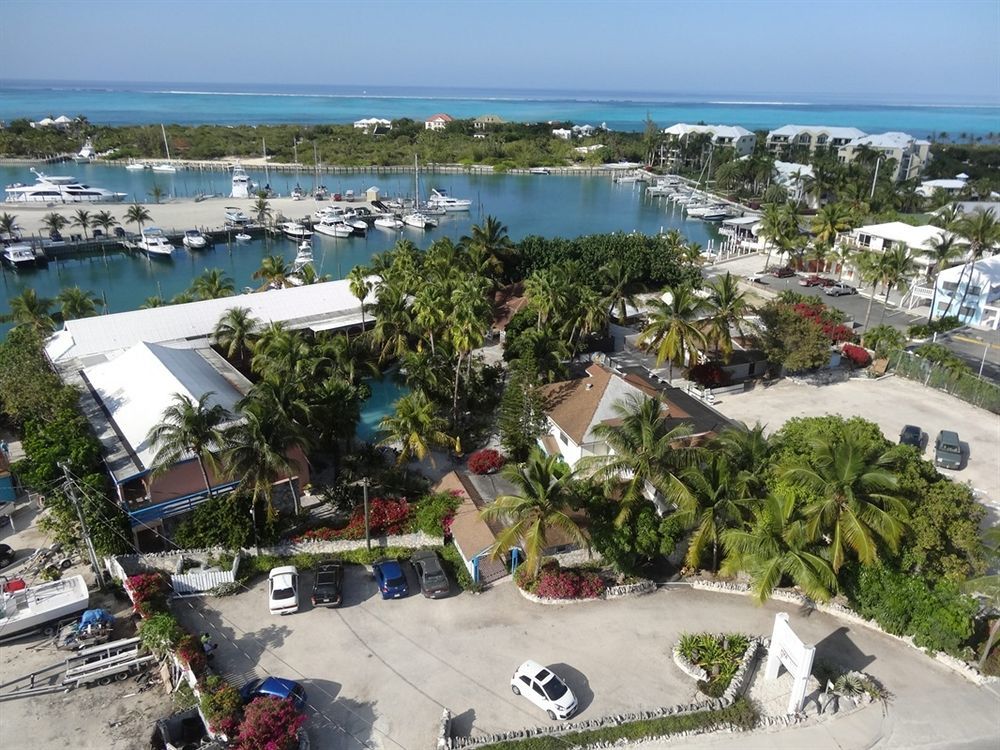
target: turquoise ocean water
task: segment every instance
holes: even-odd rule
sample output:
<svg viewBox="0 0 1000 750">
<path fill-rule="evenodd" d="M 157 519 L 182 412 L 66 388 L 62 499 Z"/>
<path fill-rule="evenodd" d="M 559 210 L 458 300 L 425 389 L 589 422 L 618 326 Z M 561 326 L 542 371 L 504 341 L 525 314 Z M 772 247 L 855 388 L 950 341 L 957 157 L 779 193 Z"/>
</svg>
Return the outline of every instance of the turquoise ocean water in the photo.
<svg viewBox="0 0 1000 750">
<path fill-rule="evenodd" d="M 420 120 L 442 111 L 461 118 L 493 113 L 512 121 L 540 121 L 559 120 L 607 126 L 619 130 L 641 130 L 648 114 L 661 128 L 677 122 L 738 124 L 750 129 L 771 128 L 791 123 L 854 126 L 871 133 L 898 129 L 922 137 L 932 133 L 980 135 L 1000 131 L 1000 102 L 959 102 L 940 97 L 930 100 L 890 94 L 860 102 L 857 98 L 762 92 L 704 95 L 639 92 L 505 91 L 429 88 L 216 85 L 174 83 L 134 84 L 41 82 L 17 83 L 0 81 L 0 119 L 8 121 L 20 117 L 38 120 L 46 116 L 85 114 L 92 122 L 105 124 L 178 123 L 347 123 L 365 117 L 409 117 Z"/>
</svg>

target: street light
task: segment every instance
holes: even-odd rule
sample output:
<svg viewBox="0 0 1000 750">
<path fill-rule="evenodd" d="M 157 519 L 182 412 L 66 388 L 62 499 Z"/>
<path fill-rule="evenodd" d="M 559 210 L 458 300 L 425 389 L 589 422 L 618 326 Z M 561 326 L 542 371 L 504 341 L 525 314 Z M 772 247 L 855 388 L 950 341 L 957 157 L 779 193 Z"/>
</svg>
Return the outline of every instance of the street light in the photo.
<svg viewBox="0 0 1000 750">
<path fill-rule="evenodd" d="M 361 485 L 363 489 L 364 521 L 366 545 L 367 550 L 371 552 L 370 522 L 369 519 L 369 499 L 368 490 L 370 485 L 370 481 L 366 476 L 352 483 L 353 486 Z"/>
</svg>

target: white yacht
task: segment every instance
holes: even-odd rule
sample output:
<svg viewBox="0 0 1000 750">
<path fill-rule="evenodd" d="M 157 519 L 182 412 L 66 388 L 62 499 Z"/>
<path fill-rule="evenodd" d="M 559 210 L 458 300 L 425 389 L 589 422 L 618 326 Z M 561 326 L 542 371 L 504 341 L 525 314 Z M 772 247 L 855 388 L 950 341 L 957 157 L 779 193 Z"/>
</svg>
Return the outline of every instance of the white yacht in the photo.
<svg viewBox="0 0 1000 750">
<path fill-rule="evenodd" d="M 94 160 L 97 155 L 92 143 L 91 139 L 88 138 L 83 145 L 80 150 L 74 158 L 74 161 L 81 163 L 86 163 Z"/>
<path fill-rule="evenodd" d="M 87 609 L 89 604 L 89 592 L 83 576 L 79 575 L 67 578 L 31 586 L 11 592 L 4 592 L 0 601 L 0 633 L 5 637 L 41 628 L 53 627 L 53 634 L 56 630 L 55 625 L 59 620 L 79 613 Z"/>
<path fill-rule="evenodd" d="M 303 240 L 298 247 L 297 254 L 293 262 L 293 264 L 297 269 L 304 265 L 313 262 L 312 246 L 310 240 Z"/>
<path fill-rule="evenodd" d="M 402 217 L 402 223 L 410 227 L 421 229 L 428 229 L 436 227 L 438 224 L 437 220 L 430 217 L 418 211 L 410 212 Z"/>
<path fill-rule="evenodd" d="M 140 238 L 137 243 L 138 248 L 150 256 L 171 257 L 174 250 L 174 248 L 168 240 L 161 229 L 157 227 L 146 227 L 141 230 Z"/>
<path fill-rule="evenodd" d="M 311 237 L 313 233 L 301 223 L 293 221 L 287 221 L 279 224 L 278 226 L 287 237 L 298 240 L 307 239 Z"/>
<path fill-rule="evenodd" d="M 244 226 L 250 224 L 252 221 L 251 217 L 237 207 L 225 207 L 225 221 L 227 225 Z"/>
<path fill-rule="evenodd" d="M 404 226 L 403 222 L 394 215 L 386 215 L 375 218 L 374 226 L 378 228 L 393 231 L 398 231 Z"/>
<path fill-rule="evenodd" d="M 252 197 L 252 192 L 254 188 L 254 184 L 250 179 L 248 175 L 241 165 L 237 163 L 233 168 L 232 175 L 232 179 L 231 198 L 247 198 Z"/>
<path fill-rule="evenodd" d="M 186 231 L 182 241 L 183 245 L 189 249 L 204 249 L 208 243 L 207 239 L 198 229 L 191 229 Z"/>
<path fill-rule="evenodd" d="M 150 168 L 147 163 L 131 160 L 125 165 L 125 169 L 129 171 L 143 171 Z"/>
<path fill-rule="evenodd" d="M 14 244 L 3 248 L 2 260 L 15 269 L 20 268 L 34 266 L 36 263 L 36 259 L 33 249 L 28 244 Z"/>
<path fill-rule="evenodd" d="M 17 183 L 6 187 L 6 201 L 12 203 L 75 203 L 120 202 L 125 199 L 127 193 L 113 192 L 105 189 L 82 184 L 77 178 L 70 176 L 50 176 L 31 168 L 36 177 L 36 183 L 32 185 Z"/>
<path fill-rule="evenodd" d="M 472 201 L 467 199 L 457 199 L 450 196 L 443 190 L 431 189 L 431 195 L 427 202 L 428 207 L 433 208 L 441 208 L 448 212 L 454 212 L 469 211 L 471 207 Z"/>
<path fill-rule="evenodd" d="M 534 167 L 529 170 L 529 173 L 535 175 L 548 175 L 551 173 L 549 169 L 542 167 Z"/>
<path fill-rule="evenodd" d="M 317 224 L 312 225 L 315 232 L 323 235 L 337 237 L 350 237 L 353 233 L 353 228 L 344 221 L 342 217 L 331 214 L 326 214 Z"/>
<path fill-rule="evenodd" d="M 234 236 L 235 240 L 239 243 L 244 243 L 252 241 L 252 236 L 243 232 L 239 232 Z"/>
</svg>

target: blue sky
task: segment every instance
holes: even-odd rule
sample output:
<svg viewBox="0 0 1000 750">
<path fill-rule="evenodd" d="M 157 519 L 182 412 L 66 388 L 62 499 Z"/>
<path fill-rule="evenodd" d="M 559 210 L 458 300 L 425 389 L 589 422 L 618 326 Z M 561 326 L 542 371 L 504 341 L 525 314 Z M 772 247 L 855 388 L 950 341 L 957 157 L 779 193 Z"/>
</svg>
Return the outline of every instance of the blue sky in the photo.
<svg viewBox="0 0 1000 750">
<path fill-rule="evenodd" d="M 463 87 L 490 89 L 550 89 L 740 94 L 843 94 L 854 98 L 983 103 L 1000 103 L 1000 2 L 996 0 L 871 0 L 647 2 L 547 2 L 470 0 L 446 2 L 380 1 L 137 0 L 72 2 L 61 0 L 3 0 L 0 21 L 3 80 L 158 81 L 168 82 Z"/>
</svg>

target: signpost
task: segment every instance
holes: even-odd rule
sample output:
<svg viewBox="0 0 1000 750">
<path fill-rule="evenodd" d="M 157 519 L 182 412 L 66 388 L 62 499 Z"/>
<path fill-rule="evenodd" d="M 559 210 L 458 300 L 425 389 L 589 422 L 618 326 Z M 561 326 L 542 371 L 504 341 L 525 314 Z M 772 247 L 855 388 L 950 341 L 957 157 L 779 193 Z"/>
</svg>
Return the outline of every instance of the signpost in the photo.
<svg viewBox="0 0 1000 750">
<path fill-rule="evenodd" d="M 794 682 L 787 709 L 788 714 L 798 713 L 802 708 L 815 654 L 815 647 L 806 645 L 797 637 L 789 624 L 789 616 L 786 612 L 776 614 L 765 671 L 765 679 L 773 679 L 777 677 L 781 666 L 785 667 L 794 678 Z"/>
</svg>

